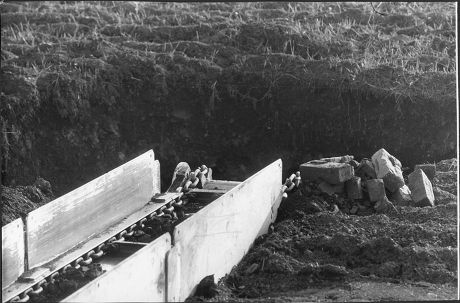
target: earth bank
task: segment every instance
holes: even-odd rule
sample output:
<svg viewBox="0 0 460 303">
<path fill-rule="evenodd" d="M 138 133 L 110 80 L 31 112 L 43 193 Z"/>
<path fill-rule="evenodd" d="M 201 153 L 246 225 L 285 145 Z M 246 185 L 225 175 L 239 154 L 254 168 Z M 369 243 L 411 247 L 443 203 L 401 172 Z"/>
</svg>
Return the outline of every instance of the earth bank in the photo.
<svg viewBox="0 0 460 303">
<path fill-rule="evenodd" d="M 179 161 L 187 161 L 193 166 L 204 164 L 215 168 L 216 178 L 242 180 L 274 160 L 283 158 L 285 172 L 310 159 L 348 153 L 361 157 L 383 146 L 408 166 L 427 161 L 431 162 L 453 157 L 456 151 L 455 34 L 449 6 L 384 4 L 387 17 L 375 15 L 367 4 L 267 3 L 241 4 L 122 3 L 38 2 L 12 2 L 2 5 L 1 112 L 2 142 L 2 185 L 30 184 L 40 176 L 51 182 L 57 194 L 61 195 L 152 148 L 162 164 L 163 185 L 167 186 L 172 170 Z"/>
</svg>

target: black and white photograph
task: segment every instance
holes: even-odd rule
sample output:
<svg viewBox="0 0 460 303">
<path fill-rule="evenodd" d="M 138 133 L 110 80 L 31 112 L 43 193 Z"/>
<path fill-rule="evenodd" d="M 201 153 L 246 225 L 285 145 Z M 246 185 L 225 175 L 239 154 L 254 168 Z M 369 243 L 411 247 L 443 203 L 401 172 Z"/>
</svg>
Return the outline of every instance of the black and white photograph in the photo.
<svg viewBox="0 0 460 303">
<path fill-rule="evenodd" d="M 31 302 L 341 302 L 459 301 L 459 194 L 459 123 L 457 2 L 291 2 L 5 1 L 0 3 L 1 41 L 0 103 L 0 189 L 2 228 L 2 303 Z"/>
</svg>

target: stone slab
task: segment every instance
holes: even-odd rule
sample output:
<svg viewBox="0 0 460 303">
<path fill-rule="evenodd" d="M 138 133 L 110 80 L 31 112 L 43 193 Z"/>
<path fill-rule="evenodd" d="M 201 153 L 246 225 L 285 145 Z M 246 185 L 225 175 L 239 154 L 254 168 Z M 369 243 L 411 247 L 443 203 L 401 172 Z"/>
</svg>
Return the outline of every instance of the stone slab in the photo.
<svg viewBox="0 0 460 303">
<path fill-rule="evenodd" d="M 281 160 L 277 160 L 200 210 L 192 216 L 174 228 L 174 245 L 167 258 L 168 270 L 168 302 L 184 301 L 188 296 L 194 293 L 196 287 L 203 278 L 209 275 L 214 275 L 215 282 L 231 271 L 234 266 L 238 264 L 251 247 L 255 239 L 268 231 L 270 223 L 274 222 L 278 205 L 282 196 L 282 165 Z"/>
<path fill-rule="evenodd" d="M 24 271 L 25 267 L 24 229 L 22 219 L 19 218 L 2 227 L 2 289 L 13 283 Z"/>
<path fill-rule="evenodd" d="M 409 206 L 413 204 L 413 202 L 411 196 L 411 191 L 407 185 L 404 185 L 396 191 L 395 192 L 391 194 L 391 199 L 394 203 L 395 205 L 402 206 Z"/>
<path fill-rule="evenodd" d="M 352 166 L 348 164 L 342 163 L 331 162 L 321 161 L 311 161 L 300 165 L 300 172 L 302 180 L 324 181 L 330 184 L 339 184 L 346 181 L 350 179 L 354 176 L 354 170 Z"/>
<path fill-rule="evenodd" d="M 166 256 L 171 247 L 171 238 L 169 232 L 156 239 L 151 243 L 142 248 L 103 274 L 87 284 L 74 293 L 64 299 L 60 302 L 166 302 Z"/>
<path fill-rule="evenodd" d="M 347 163 L 353 160 L 354 158 L 354 156 L 350 155 L 346 155 L 344 156 L 333 157 L 327 158 L 322 158 L 319 160 L 329 162 L 343 163 Z"/>
<path fill-rule="evenodd" d="M 362 193 L 361 178 L 359 177 L 354 177 L 345 182 L 345 186 L 347 194 L 347 197 L 351 199 L 362 199 L 363 195 Z"/>
<path fill-rule="evenodd" d="M 99 233 L 147 204 L 153 195 L 160 192 L 160 179 L 159 162 L 154 160 L 154 154 L 151 150 L 78 188 L 33 211 L 28 214 L 27 222 L 28 260 L 30 268 L 41 265 L 70 250 L 93 235 Z"/>
<path fill-rule="evenodd" d="M 382 179 L 372 179 L 366 181 L 366 184 L 369 195 L 369 198 L 371 202 L 376 202 L 386 197 L 384 182 Z"/>
<path fill-rule="evenodd" d="M 372 162 L 374 166 L 376 173 L 378 179 L 383 179 L 385 186 L 391 193 L 396 191 L 405 184 L 404 179 L 402 174 L 401 165 L 400 161 L 386 151 L 383 147 L 372 156 Z"/>
<path fill-rule="evenodd" d="M 435 176 L 436 172 L 436 165 L 434 164 L 419 164 L 414 166 L 414 171 L 418 169 L 419 168 L 423 170 L 423 171 L 431 182 L 432 182 Z"/>
<path fill-rule="evenodd" d="M 427 206 L 434 206 L 434 200 L 435 200 L 431 182 L 423 171 L 422 169 L 417 169 L 409 175 L 408 180 L 409 178 L 409 187 L 411 191 L 411 196 L 416 206 L 422 207 Z"/>
</svg>

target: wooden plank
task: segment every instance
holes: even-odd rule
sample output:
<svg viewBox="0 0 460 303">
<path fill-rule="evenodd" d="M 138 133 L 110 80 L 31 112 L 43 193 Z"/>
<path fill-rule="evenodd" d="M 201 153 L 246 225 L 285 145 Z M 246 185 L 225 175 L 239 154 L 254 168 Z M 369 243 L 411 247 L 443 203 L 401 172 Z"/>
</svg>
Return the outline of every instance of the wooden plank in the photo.
<svg viewBox="0 0 460 303">
<path fill-rule="evenodd" d="M 243 182 L 234 181 L 214 180 L 210 180 L 212 181 L 208 181 L 203 187 L 203 189 L 223 190 L 227 191 L 235 187 L 241 183 Z"/>
<path fill-rule="evenodd" d="M 270 223 L 275 220 L 276 211 L 282 196 L 282 160 L 277 160 L 202 209 L 186 220 L 175 227 L 173 235 L 174 241 L 174 246 L 168 255 L 168 301 L 183 301 L 194 292 L 197 284 L 206 276 L 214 274 L 216 281 L 231 271 L 232 267 L 237 265 L 250 248 L 257 236 L 267 232 Z"/>
<path fill-rule="evenodd" d="M 107 240 L 120 231 L 136 222 L 175 199 L 180 193 L 167 193 L 157 196 L 155 202 L 151 202 L 145 205 L 141 210 L 137 211 L 118 222 L 99 234 L 92 236 L 89 240 L 59 256 L 53 260 L 31 270 L 31 271 L 44 273 L 42 275 L 36 276 L 34 281 L 19 280 L 2 290 L 2 302 L 6 301 L 21 293 L 46 276 L 56 271 L 90 250 Z M 28 276 L 30 271 L 26 271 L 23 275 Z"/>
<path fill-rule="evenodd" d="M 171 247 L 171 239 L 169 233 L 166 233 L 118 264 L 108 271 L 63 300 L 62 302 L 166 302 L 166 255 Z"/>
<path fill-rule="evenodd" d="M 19 218 L 2 227 L 2 289 L 3 289 L 15 281 L 24 271 L 24 258 L 25 254 L 24 245 L 24 228 L 22 220 Z"/>
<path fill-rule="evenodd" d="M 123 218 L 144 206 L 154 194 L 160 192 L 159 162 L 154 160 L 154 154 L 151 150 L 117 168 L 62 196 L 30 213 L 27 219 L 28 259 L 30 268 L 40 265 L 53 259 L 86 240 L 93 235 L 102 231 Z"/>
</svg>

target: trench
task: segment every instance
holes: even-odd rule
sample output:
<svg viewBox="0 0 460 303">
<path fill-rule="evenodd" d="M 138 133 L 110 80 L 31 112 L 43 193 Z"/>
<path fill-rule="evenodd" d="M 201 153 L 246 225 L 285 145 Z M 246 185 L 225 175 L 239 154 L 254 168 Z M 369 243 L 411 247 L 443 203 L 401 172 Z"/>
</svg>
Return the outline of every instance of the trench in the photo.
<svg viewBox="0 0 460 303">
<path fill-rule="evenodd" d="M 30 296 L 30 302 L 59 302 L 63 300 L 68 296 L 77 291 L 98 277 L 114 268 L 124 260 L 128 258 L 136 252 L 166 233 L 169 233 L 173 238 L 173 231 L 174 227 L 190 217 L 195 213 L 213 201 L 218 195 L 208 195 L 198 200 L 197 194 L 191 194 L 186 199 L 180 214 L 176 210 L 172 215 L 164 213 L 160 216 L 154 216 L 146 220 L 143 228 L 136 228 L 131 236 L 126 236 L 121 240 L 116 240 L 105 245 L 103 250 L 104 252 L 102 256 L 94 259 L 90 264 L 75 266 L 71 266 L 63 271 L 60 270 L 58 276 L 53 278 L 51 282 L 47 281 L 43 286 L 43 291 L 39 294 Z"/>
<path fill-rule="evenodd" d="M 299 164 L 314 159 L 342 154 L 351 154 L 358 158 L 366 157 L 382 147 L 397 155 L 405 167 L 411 167 L 415 164 L 455 157 L 455 104 L 438 100 L 423 100 L 413 102 L 407 98 L 400 100 L 364 89 L 351 88 L 346 85 L 335 87 L 316 81 L 304 87 L 287 78 L 275 88 L 270 88 L 267 80 L 257 74 L 249 76 L 242 72 L 231 76 L 243 82 L 237 90 L 262 95 L 269 89 L 271 94 L 267 100 L 257 101 L 244 100 L 241 92 L 236 96 L 231 95 L 234 83 L 225 79 L 223 75 L 215 81 L 215 92 L 201 91 L 186 81 L 175 83 L 176 89 L 159 98 L 155 96 L 156 88 L 146 88 L 153 79 L 140 77 L 140 84 L 130 93 L 123 90 L 118 102 L 109 105 L 96 103 L 85 109 L 76 109 L 74 116 L 64 115 L 51 97 L 42 96 L 41 104 L 27 124 L 22 124 L 22 137 L 17 140 L 8 133 L 9 147 L 8 155 L 3 154 L 4 162 L 9 162 L 2 181 L 4 185 L 30 184 L 39 176 L 49 180 L 58 195 L 75 188 L 151 148 L 162 164 L 162 176 L 167 176 L 179 161 L 187 161 L 192 167 L 204 164 L 213 168 L 217 178 L 242 181 L 265 165 L 279 158 L 283 158 L 285 174 L 297 168 Z M 170 180 L 162 179 L 163 191 Z M 210 93 L 215 98 L 210 105 Z"/>
</svg>

